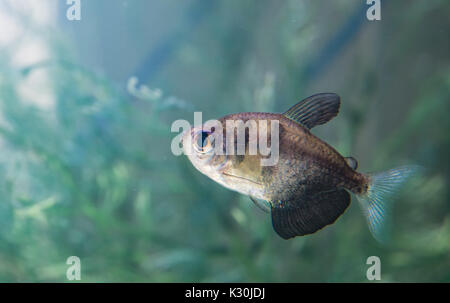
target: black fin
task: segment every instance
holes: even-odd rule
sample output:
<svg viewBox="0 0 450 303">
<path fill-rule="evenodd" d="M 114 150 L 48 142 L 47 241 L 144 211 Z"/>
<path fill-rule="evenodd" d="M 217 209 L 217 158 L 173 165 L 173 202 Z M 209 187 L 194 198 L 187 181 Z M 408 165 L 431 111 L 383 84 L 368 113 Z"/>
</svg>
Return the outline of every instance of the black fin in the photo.
<svg viewBox="0 0 450 303">
<path fill-rule="evenodd" d="M 354 170 L 356 170 L 358 167 L 358 163 L 356 159 L 350 156 L 351 157 L 345 157 L 345 159 L 348 165 Z"/>
<path fill-rule="evenodd" d="M 267 213 L 271 212 L 270 211 L 270 207 L 259 200 L 251 196 L 249 196 L 249 197 L 256 206 L 263 211 Z"/>
<path fill-rule="evenodd" d="M 272 213 L 272 225 L 277 234 L 283 238 L 288 239 L 297 236 L 301 236 L 313 233 L 327 225 L 334 223 L 337 218 L 346 210 L 350 203 L 350 194 L 344 189 L 322 192 L 315 195 L 292 201 L 282 202 L 279 204 L 272 204 L 271 215 Z"/>
<path fill-rule="evenodd" d="M 319 93 L 311 96 L 299 102 L 284 113 L 284 116 L 301 124 L 309 129 L 317 125 L 323 124 L 329 121 L 338 114 L 340 105 L 340 98 L 337 94 L 331 93 Z"/>
</svg>

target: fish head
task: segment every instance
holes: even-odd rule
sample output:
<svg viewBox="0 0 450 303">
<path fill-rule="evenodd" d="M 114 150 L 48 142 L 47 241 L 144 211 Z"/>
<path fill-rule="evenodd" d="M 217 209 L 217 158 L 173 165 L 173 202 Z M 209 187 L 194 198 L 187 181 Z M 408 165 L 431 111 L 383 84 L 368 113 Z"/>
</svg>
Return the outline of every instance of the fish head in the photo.
<svg viewBox="0 0 450 303">
<path fill-rule="evenodd" d="M 193 127 L 182 136 L 182 141 L 184 153 L 196 169 L 216 182 L 232 190 L 245 194 L 259 197 L 263 186 L 260 180 L 261 174 L 260 157 L 257 155 L 248 155 L 248 150 L 245 150 L 244 154 L 231 153 L 227 149 L 227 143 L 233 142 L 233 147 L 237 149 L 235 142 L 237 134 L 235 130 L 229 138 L 227 138 L 226 124 L 221 121 L 217 121 L 217 124 L 203 125 L 197 127 Z"/>
<path fill-rule="evenodd" d="M 204 125 L 199 126 L 195 126 L 185 132 L 182 138 L 183 151 L 195 168 L 215 181 L 222 179 L 222 174 L 225 168 L 230 162 L 224 152 L 222 140 L 219 131 L 216 131 L 215 126 L 207 127 Z"/>
</svg>

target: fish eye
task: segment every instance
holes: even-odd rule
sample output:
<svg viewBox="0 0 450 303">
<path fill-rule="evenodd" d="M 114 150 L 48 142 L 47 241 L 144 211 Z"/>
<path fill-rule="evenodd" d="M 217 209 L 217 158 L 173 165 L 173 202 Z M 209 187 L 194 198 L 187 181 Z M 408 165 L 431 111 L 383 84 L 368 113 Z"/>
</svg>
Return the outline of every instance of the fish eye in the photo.
<svg viewBox="0 0 450 303">
<path fill-rule="evenodd" d="M 195 146 L 197 151 L 203 153 L 207 152 L 211 149 L 212 145 L 210 138 L 210 133 L 206 132 L 207 131 L 203 131 L 197 135 L 195 141 Z"/>
</svg>

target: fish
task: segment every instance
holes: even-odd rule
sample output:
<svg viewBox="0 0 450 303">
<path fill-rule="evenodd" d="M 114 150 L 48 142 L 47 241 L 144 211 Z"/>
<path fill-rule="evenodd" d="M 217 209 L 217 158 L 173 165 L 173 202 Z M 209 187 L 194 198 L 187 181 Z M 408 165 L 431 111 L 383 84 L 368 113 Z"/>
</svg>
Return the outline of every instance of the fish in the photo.
<svg viewBox="0 0 450 303">
<path fill-rule="evenodd" d="M 344 157 L 330 145 L 310 132 L 312 128 L 326 123 L 338 115 L 341 99 L 336 93 L 319 93 L 302 100 L 283 113 L 246 112 L 227 115 L 209 125 L 203 124 L 192 127 L 182 135 L 183 150 L 189 160 L 197 170 L 226 188 L 248 196 L 253 203 L 265 212 L 270 213 L 273 229 L 281 238 L 286 239 L 312 234 L 335 222 L 349 207 L 352 193 L 357 198 L 372 234 L 377 241 L 384 243 L 389 239 L 385 222 L 390 212 L 394 195 L 406 181 L 421 169 L 416 165 L 406 165 L 378 173 L 366 173 L 358 172 L 358 162 L 353 156 Z M 277 161 L 272 165 L 262 165 L 262 159 L 269 159 L 267 154 L 251 152 L 251 146 L 260 146 L 263 136 L 271 146 L 271 154 L 274 150 L 272 145 L 276 144 Z M 250 125 L 256 125 L 257 135 L 251 137 Z M 248 127 L 241 128 L 235 127 L 238 121 Z M 277 125 L 278 131 L 273 132 L 272 126 Z M 239 146 L 238 137 L 243 138 Z M 236 152 L 240 145 L 241 153 Z"/>
</svg>

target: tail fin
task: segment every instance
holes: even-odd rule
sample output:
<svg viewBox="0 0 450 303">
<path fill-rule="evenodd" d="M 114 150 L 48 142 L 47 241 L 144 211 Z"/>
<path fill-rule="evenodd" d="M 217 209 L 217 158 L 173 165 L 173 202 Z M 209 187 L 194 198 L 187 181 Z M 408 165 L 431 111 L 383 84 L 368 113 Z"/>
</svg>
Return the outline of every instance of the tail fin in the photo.
<svg viewBox="0 0 450 303">
<path fill-rule="evenodd" d="M 393 205 L 392 199 L 398 190 L 409 178 L 417 173 L 421 171 L 421 166 L 404 166 L 392 169 L 385 172 L 374 174 L 369 174 L 369 184 L 367 192 L 361 195 L 356 195 L 361 205 L 369 226 L 370 231 L 376 240 L 382 243 L 386 243 L 388 239 L 387 226 L 388 217 Z"/>
</svg>

